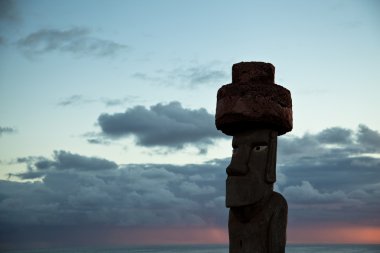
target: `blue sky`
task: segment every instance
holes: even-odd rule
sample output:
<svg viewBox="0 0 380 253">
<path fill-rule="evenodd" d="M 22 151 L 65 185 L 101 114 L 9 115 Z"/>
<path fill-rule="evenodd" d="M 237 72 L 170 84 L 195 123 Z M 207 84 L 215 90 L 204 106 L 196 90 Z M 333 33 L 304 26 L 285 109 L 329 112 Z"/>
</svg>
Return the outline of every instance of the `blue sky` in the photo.
<svg viewBox="0 0 380 253">
<path fill-rule="evenodd" d="M 23 222 L 37 226 L 48 217 L 54 217 L 54 207 L 67 205 L 67 213 L 75 213 L 76 204 L 85 205 L 100 190 L 106 198 L 123 190 L 116 180 L 126 171 L 142 171 L 129 176 L 142 184 L 161 182 L 164 186 L 159 199 L 150 199 L 154 190 L 142 193 L 132 185 L 128 190 L 137 193 L 117 202 L 109 201 L 103 213 L 86 213 L 87 224 L 81 224 L 81 229 L 94 224 L 103 228 L 118 225 L 133 235 L 133 229 L 190 226 L 225 230 L 226 212 L 222 199 L 225 166 L 231 153 L 230 139 L 217 132 L 213 124 L 217 89 L 230 81 L 232 64 L 243 61 L 263 61 L 272 63 L 276 68 L 276 82 L 292 91 L 294 122 L 294 129 L 289 135 L 280 138 L 278 164 L 279 175 L 277 189 L 289 198 L 291 240 L 297 242 L 296 230 L 300 231 L 315 221 L 301 214 L 311 200 L 320 205 L 314 215 L 322 219 L 317 221 L 331 223 L 338 217 L 334 210 L 351 207 L 353 218 L 365 205 L 368 216 L 359 217 L 357 223 L 349 219 L 339 221 L 340 227 L 360 230 L 371 224 L 378 230 L 380 223 L 375 204 L 369 200 L 379 194 L 379 172 L 380 119 L 378 115 L 379 102 L 380 60 L 380 5 L 375 1 L 171 1 L 12 1 L 0 0 L 0 178 L 4 196 L 0 198 L 1 222 L 14 229 L 24 215 L 13 210 L 27 196 L 14 189 L 25 189 L 28 193 L 34 187 L 52 193 L 56 201 L 52 201 L 37 193 L 27 198 L 34 201 L 26 205 L 30 213 L 47 208 L 37 220 Z M 69 176 L 87 181 L 90 188 L 78 188 L 84 198 L 73 201 L 53 194 L 64 190 L 62 181 Z M 138 218 L 128 203 L 137 195 L 141 201 L 158 201 L 163 213 L 147 212 L 145 219 Z M 129 221 L 99 219 L 101 215 L 119 217 L 112 211 L 117 207 L 131 212 Z M 177 224 L 167 220 L 165 213 L 173 203 L 182 203 Z M 63 220 L 52 219 L 46 224 L 54 226 L 69 224 L 78 217 L 69 215 Z M 340 184 L 342 174 L 330 172 L 338 164 L 344 165 L 347 174 Z M 331 174 L 331 183 L 322 180 L 312 167 Z M 217 218 L 210 218 L 210 212 L 200 210 L 214 205 Z M 105 175 L 112 179 L 109 187 L 103 188 Z M 301 165 L 308 172 L 303 179 L 292 172 L 302 174 Z M 300 200 L 297 191 L 309 192 Z M 200 179 L 208 175 L 210 179 L 209 185 Z M 152 222 L 158 217 L 163 217 L 161 223 Z M 343 202 L 332 207 L 337 198 Z M 180 220 L 184 210 L 190 213 Z M 172 175 L 183 181 L 172 181 Z M 120 127 L 108 130 L 105 126 Z M 152 174 L 158 177 L 151 183 Z M 350 188 L 348 181 L 358 189 Z M 296 219 L 303 221 L 296 226 Z M 217 174 L 211 177 L 209 170 Z M 181 186 L 177 190 L 173 182 Z"/>
</svg>

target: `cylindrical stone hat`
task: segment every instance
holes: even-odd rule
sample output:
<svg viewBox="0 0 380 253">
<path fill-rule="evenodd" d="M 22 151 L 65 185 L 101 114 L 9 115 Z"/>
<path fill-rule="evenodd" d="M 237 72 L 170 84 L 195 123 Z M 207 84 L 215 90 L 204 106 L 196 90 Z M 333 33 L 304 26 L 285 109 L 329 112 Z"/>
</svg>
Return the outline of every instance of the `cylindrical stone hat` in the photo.
<svg viewBox="0 0 380 253">
<path fill-rule="evenodd" d="M 292 130 L 293 125 L 292 114 L 292 105 L 291 94 L 289 90 L 281 86 L 274 83 L 275 68 L 271 63 L 257 62 L 243 62 L 232 65 L 232 83 L 224 85 L 218 90 L 215 120 L 216 128 L 229 136 L 240 132 L 260 128 L 270 128 L 276 130 L 279 136 Z"/>
</svg>

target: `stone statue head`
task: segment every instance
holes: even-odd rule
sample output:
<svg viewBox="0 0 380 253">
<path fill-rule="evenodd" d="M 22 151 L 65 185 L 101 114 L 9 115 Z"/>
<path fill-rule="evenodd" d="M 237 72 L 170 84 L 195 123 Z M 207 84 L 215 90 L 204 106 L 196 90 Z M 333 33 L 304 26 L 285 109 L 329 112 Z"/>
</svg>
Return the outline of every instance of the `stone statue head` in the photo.
<svg viewBox="0 0 380 253">
<path fill-rule="evenodd" d="M 226 183 L 226 207 L 236 207 L 250 205 L 254 204 L 261 200 L 265 195 L 273 190 L 273 184 L 276 180 L 276 162 L 277 140 L 277 131 L 265 128 L 246 131 L 233 136 L 232 144 L 233 152 L 230 164 L 226 169 L 228 177 Z"/>
<path fill-rule="evenodd" d="M 230 164 L 227 169 L 226 196 L 226 207 L 238 207 L 252 205 L 257 203 L 273 190 L 273 184 L 276 179 L 276 161 L 277 137 L 291 131 L 293 127 L 292 102 L 290 91 L 274 82 L 275 70 L 273 64 L 262 62 L 242 62 L 232 65 L 232 83 L 223 85 L 218 91 L 215 119 L 216 128 L 227 135 L 233 136 L 233 146 L 234 150 Z"/>
</svg>

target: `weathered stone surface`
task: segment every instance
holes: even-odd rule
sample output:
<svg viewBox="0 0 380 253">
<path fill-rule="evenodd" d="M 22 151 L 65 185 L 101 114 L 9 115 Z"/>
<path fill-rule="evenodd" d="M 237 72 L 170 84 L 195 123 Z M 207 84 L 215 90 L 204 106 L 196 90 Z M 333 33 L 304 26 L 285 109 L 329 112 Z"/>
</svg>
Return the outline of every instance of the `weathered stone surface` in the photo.
<svg viewBox="0 0 380 253">
<path fill-rule="evenodd" d="M 229 229 L 229 253 L 285 253 L 287 217 L 287 202 L 280 194 L 273 191 L 273 184 L 276 180 L 276 170 L 277 136 L 292 130 L 292 103 L 290 91 L 274 82 L 274 76 L 275 70 L 272 64 L 260 62 L 242 62 L 232 66 L 232 83 L 222 86 L 219 90 L 217 96 L 217 105 L 215 118 L 216 128 L 228 135 L 233 135 L 232 145 L 233 153 L 230 163 L 226 170 L 228 176 L 226 182 L 226 207 L 230 208 L 228 225 Z"/>
<path fill-rule="evenodd" d="M 287 216 L 288 210 L 287 202 L 282 195 L 276 192 L 272 192 L 271 194 L 255 205 L 230 209 L 228 225 L 229 229 L 229 253 L 249 253 L 253 252 L 258 253 L 285 253 L 286 239 Z"/>
<path fill-rule="evenodd" d="M 276 180 L 276 167 L 277 135 L 275 131 L 267 129 L 260 129 L 236 134 L 233 138 L 232 143 L 234 150 L 230 163 L 226 170 L 228 176 L 226 182 L 226 207 L 240 207 L 254 204 L 261 200 L 266 193 L 273 191 L 272 185 Z"/>
<path fill-rule="evenodd" d="M 245 62 L 233 65 L 233 83 L 224 85 L 218 90 L 217 99 L 217 105 L 215 119 L 216 128 L 224 133 L 228 135 L 233 135 L 238 132 L 245 131 L 251 129 L 267 127 L 274 129 L 281 135 L 292 130 L 293 125 L 292 120 L 292 103 L 290 91 L 283 87 L 274 83 L 274 69 L 273 64 L 256 62 Z"/>
<path fill-rule="evenodd" d="M 274 83 L 275 72 L 275 68 L 272 64 L 268 63 L 260 62 L 240 62 L 232 66 L 232 82 L 235 83 L 243 82 L 246 83 Z"/>
<path fill-rule="evenodd" d="M 230 208 L 228 225 L 229 229 L 229 252 L 232 253 L 285 253 L 287 217 L 287 203 L 281 194 L 273 191 L 273 184 L 276 179 L 276 163 L 277 135 L 276 131 L 268 129 L 258 129 L 241 133 L 237 133 L 233 138 L 232 143 L 234 150 L 230 165 L 227 167 L 226 171 L 228 176 L 226 182 L 226 206 Z"/>
</svg>

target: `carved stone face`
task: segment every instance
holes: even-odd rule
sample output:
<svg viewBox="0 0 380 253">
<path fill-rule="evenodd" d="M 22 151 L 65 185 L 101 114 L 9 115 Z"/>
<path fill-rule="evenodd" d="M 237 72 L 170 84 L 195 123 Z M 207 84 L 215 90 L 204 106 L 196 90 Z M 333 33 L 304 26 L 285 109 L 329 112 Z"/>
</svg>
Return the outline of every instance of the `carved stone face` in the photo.
<svg viewBox="0 0 380 253">
<path fill-rule="evenodd" d="M 236 207 L 254 204 L 261 200 L 264 197 L 265 193 L 272 190 L 276 175 L 275 174 L 276 159 L 277 139 L 277 132 L 267 129 L 259 129 L 250 131 L 235 135 L 232 142 L 233 152 L 230 165 L 226 169 L 228 177 L 226 183 L 226 207 Z"/>
</svg>

